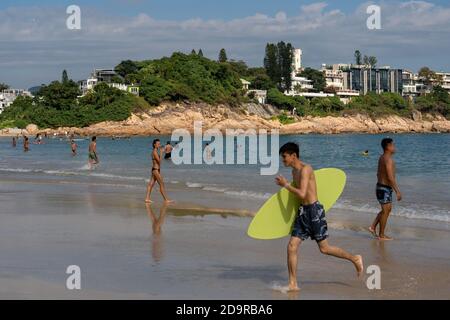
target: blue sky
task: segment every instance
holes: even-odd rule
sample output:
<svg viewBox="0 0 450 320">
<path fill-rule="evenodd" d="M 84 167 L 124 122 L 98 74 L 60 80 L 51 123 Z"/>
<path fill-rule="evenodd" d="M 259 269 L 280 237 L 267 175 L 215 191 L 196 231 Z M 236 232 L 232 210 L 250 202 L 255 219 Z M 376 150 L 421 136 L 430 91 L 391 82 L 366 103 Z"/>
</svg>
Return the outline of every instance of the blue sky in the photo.
<svg viewBox="0 0 450 320">
<path fill-rule="evenodd" d="M 224 0 L 220 1 L 214 0 L 121 0 L 73 0 L 69 1 L 51 0 L 2 0 L 0 3 L 0 10 L 12 6 L 64 6 L 75 4 L 82 6 L 93 6 L 99 8 L 103 11 L 113 14 L 126 15 L 130 16 L 143 12 L 155 17 L 162 19 L 170 19 L 179 20 L 197 17 L 208 19 L 228 19 L 248 16 L 257 12 L 272 15 L 280 11 L 292 12 L 293 11 L 298 11 L 301 5 L 310 4 L 318 1 L 309 0 L 305 1 L 291 0 Z M 347 12 L 365 1 L 357 0 L 333 0 L 328 1 L 330 8 L 338 8 Z M 446 1 L 432 1 L 437 3 Z"/>
<path fill-rule="evenodd" d="M 318 2 L 313 0 L 219 0 L 120 0 L 72 0 L 68 1 L 54 0 L 2 0 L 0 3 L 0 9 L 15 6 L 67 6 L 73 4 L 96 7 L 107 13 L 130 16 L 143 12 L 160 19 L 170 19 L 179 20 L 197 17 L 208 19 L 228 19 L 248 16 L 257 12 L 266 14 L 273 15 L 280 11 L 291 12 L 295 12 L 299 10 L 300 6 Z M 368 1 L 356 0 L 327 0 L 330 9 L 339 9 L 345 12 L 351 12 L 359 5 Z M 432 0 L 426 2 L 442 5 L 448 4 L 448 0 Z M 380 1 L 372 1 L 376 3 Z"/>
<path fill-rule="evenodd" d="M 358 49 L 367 54 L 377 56 L 380 65 L 416 70 L 425 65 L 440 71 L 450 71 L 449 53 L 450 47 L 450 5 L 447 0 L 430 0 L 426 1 L 398 0 L 371 1 L 347 0 L 300 1 L 296 0 L 224 0 L 220 1 L 204 0 L 75 0 L 67 1 L 45 0 L 1 0 L 0 5 L 0 82 L 5 82 L 14 87 L 27 87 L 59 79 L 62 69 L 67 69 L 74 80 L 85 78 L 93 67 L 112 67 L 124 59 L 141 59 L 158 58 L 176 51 L 190 52 L 192 48 L 202 48 L 206 56 L 215 59 L 220 48 L 225 47 L 230 58 L 245 60 L 250 66 L 261 66 L 264 53 L 264 47 L 267 42 L 288 41 L 304 50 L 304 65 L 319 68 L 322 63 L 352 63 L 354 50 Z M 75 31 L 65 29 L 66 5 L 78 4 L 82 11 L 82 31 Z M 379 4 L 382 9 L 382 30 L 368 30 L 366 26 L 367 15 L 365 9 L 371 3 Z"/>
</svg>

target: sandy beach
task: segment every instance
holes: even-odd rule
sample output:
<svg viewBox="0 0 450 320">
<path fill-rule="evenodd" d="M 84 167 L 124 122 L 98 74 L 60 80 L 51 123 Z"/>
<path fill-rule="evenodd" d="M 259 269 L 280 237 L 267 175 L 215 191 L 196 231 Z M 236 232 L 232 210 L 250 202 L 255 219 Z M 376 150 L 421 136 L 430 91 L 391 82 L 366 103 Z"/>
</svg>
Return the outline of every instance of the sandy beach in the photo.
<svg viewBox="0 0 450 320">
<path fill-rule="evenodd" d="M 410 221 L 396 217 L 392 218 L 390 231 L 397 240 L 390 242 L 380 242 L 371 238 L 365 228 L 369 222 L 367 215 L 349 214 L 339 209 L 332 209 L 328 215 L 332 243 L 364 256 L 365 266 L 378 265 L 382 270 L 381 290 L 369 290 L 366 285 L 367 274 L 359 281 L 352 266 L 343 261 L 320 255 L 315 242 L 307 241 L 300 249 L 299 273 L 301 293 L 287 294 L 275 289 L 286 283 L 287 273 L 285 265 L 287 240 L 259 241 L 248 238 L 245 232 L 252 216 L 245 212 L 209 210 L 195 204 L 196 190 L 171 190 L 174 197 L 182 200 L 167 209 L 160 221 L 161 201 L 159 194 L 150 211 L 142 201 L 142 190 L 118 185 L 93 185 L 82 183 L 63 183 L 34 180 L 10 179 L 0 185 L 1 218 L 0 231 L 0 299 L 257 299 L 448 299 L 450 283 L 450 236 L 448 224 Z M 66 267 L 77 264 L 81 269 L 82 290 L 66 290 Z"/>
</svg>

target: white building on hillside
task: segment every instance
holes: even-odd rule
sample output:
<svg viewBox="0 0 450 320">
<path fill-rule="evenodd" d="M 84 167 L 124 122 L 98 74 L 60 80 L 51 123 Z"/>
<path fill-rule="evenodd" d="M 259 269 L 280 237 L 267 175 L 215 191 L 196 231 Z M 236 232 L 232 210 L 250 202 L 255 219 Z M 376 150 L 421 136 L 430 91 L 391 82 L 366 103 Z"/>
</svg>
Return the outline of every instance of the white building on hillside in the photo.
<svg viewBox="0 0 450 320">
<path fill-rule="evenodd" d="M 435 84 L 442 86 L 445 89 L 450 93 L 450 72 L 436 72 L 436 76 L 437 75 L 441 77 L 441 82 Z"/>
<path fill-rule="evenodd" d="M 114 83 L 115 79 L 119 79 L 124 80 L 120 75 L 116 74 L 114 70 L 110 69 L 94 69 L 89 78 L 85 80 L 79 81 L 79 86 L 83 96 L 93 89 L 98 83 L 103 82 L 108 84 L 108 86 L 124 91 L 131 93 L 138 96 L 139 94 L 139 86 L 133 85 L 129 85 L 121 83 L 115 82 Z"/>
<path fill-rule="evenodd" d="M 24 96 L 33 97 L 33 96 L 29 91 L 22 89 L 6 89 L 0 92 L 0 112 L 1 114 L 4 110 L 4 109 L 8 107 L 13 103 L 16 98 L 20 96 Z"/>
</svg>

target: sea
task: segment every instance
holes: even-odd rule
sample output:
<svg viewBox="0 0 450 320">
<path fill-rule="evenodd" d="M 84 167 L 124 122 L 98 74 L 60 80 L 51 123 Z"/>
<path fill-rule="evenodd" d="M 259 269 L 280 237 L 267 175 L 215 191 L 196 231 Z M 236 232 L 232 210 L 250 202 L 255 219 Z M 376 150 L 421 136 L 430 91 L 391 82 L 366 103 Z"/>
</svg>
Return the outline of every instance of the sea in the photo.
<svg viewBox="0 0 450 320">
<path fill-rule="evenodd" d="M 287 142 L 297 142 L 300 147 L 301 159 L 316 169 L 332 167 L 344 170 L 347 176 L 347 183 L 344 191 L 334 208 L 362 215 L 374 215 L 380 210 L 375 195 L 377 162 L 382 150 L 380 145 L 381 139 L 388 136 L 394 139 L 397 149 L 395 156 L 398 183 L 403 195 L 403 201 L 394 204 L 393 215 L 412 220 L 428 220 L 446 224 L 450 222 L 450 134 L 404 134 L 374 135 L 360 134 L 314 135 L 280 135 L 278 147 Z M 45 139 L 43 144 L 34 144 L 31 137 L 30 152 L 23 152 L 22 140 L 13 148 L 11 138 L 0 137 L 0 181 L 12 180 L 27 183 L 38 181 L 50 184 L 79 184 L 92 188 L 110 186 L 140 195 L 144 198 L 146 185 L 151 173 L 151 155 L 153 139 L 159 138 L 164 146 L 171 136 L 151 136 L 124 138 L 98 137 L 97 146 L 100 163 L 92 171 L 88 164 L 88 138 L 75 139 L 78 146 L 78 154 L 73 157 L 68 138 L 54 137 Z M 239 152 L 245 155 L 245 163 L 211 164 L 176 164 L 169 159 L 162 162 L 162 172 L 169 195 L 172 191 L 189 190 L 191 202 L 210 207 L 224 209 L 230 208 L 255 211 L 279 188 L 275 183 L 275 178 L 278 173 L 290 179 L 291 171 L 280 163 L 274 175 L 261 175 L 261 168 L 269 166 L 258 163 L 250 165 L 249 148 L 250 140 L 245 140 L 243 145 L 234 140 L 234 149 L 224 148 L 224 160 L 228 151 L 236 157 Z M 368 157 L 361 154 L 366 150 L 370 151 Z M 273 150 L 274 158 L 279 150 Z M 203 149 L 208 141 L 203 141 Z"/>
</svg>

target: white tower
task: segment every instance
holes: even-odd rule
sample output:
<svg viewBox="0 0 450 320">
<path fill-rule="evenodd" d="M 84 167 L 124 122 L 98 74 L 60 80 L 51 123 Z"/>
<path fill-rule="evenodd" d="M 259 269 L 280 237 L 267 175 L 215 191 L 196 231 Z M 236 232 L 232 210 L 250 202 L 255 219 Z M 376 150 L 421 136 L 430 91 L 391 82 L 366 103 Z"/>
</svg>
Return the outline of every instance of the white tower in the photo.
<svg viewBox="0 0 450 320">
<path fill-rule="evenodd" d="M 302 50 L 300 49 L 294 49 L 293 62 L 293 71 L 294 75 L 301 72 L 302 66 Z"/>
</svg>

